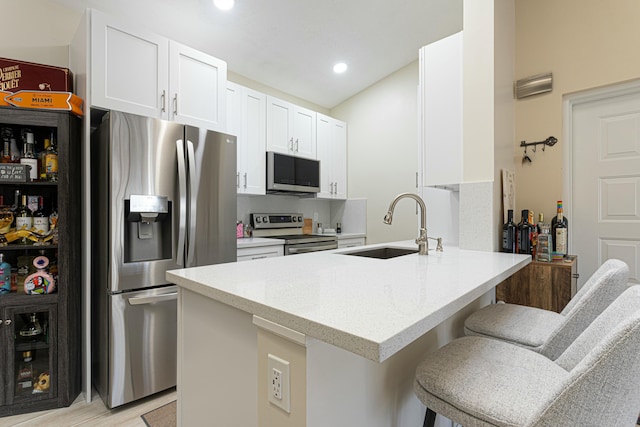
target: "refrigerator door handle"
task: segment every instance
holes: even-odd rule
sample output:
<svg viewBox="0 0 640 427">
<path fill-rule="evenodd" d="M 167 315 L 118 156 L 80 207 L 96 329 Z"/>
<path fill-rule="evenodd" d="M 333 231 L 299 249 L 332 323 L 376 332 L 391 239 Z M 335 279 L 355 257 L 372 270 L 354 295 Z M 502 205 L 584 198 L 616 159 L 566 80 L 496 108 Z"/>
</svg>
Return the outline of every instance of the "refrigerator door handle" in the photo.
<svg viewBox="0 0 640 427">
<path fill-rule="evenodd" d="M 185 256 L 184 252 L 185 248 L 187 212 L 187 194 L 186 171 L 184 148 L 184 144 L 183 140 L 177 140 L 176 143 L 178 167 L 179 203 L 179 212 L 177 258 L 176 261 L 179 266 L 184 266 L 184 260 Z"/>
<path fill-rule="evenodd" d="M 171 293 L 163 294 L 151 296 L 143 297 L 134 297 L 128 298 L 129 305 L 139 305 L 148 304 L 165 301 L 172 300 L 176 300 L 178 294 L 176 291 Z"/>
<path fill-rule="evenodd" d="M 187 256 L 187 261 L 185 266 L 189 267 L 193 266 L 195 253 L 196 227 L 197 216 L 196 195 L 197 184 L 196 177 L 196 167 L 194 147 L 193 142 L 187 139 L 187 150 L 188 166 L 190 190 L 189 228 Z"/>
</svg>

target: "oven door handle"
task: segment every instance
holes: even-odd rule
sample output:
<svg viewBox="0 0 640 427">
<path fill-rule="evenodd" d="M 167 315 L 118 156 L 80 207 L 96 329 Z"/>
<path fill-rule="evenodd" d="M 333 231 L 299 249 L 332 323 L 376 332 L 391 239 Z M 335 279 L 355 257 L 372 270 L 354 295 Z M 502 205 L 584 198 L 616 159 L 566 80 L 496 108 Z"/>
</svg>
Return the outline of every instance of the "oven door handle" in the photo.
<svg viewBox="0 0 640 427">
<path fill-rule="evenodd" d="M 288 254 L 299 254 L 313 252 L 326 250 L 337 249 L 337 244 L 333 244 L 331 245 L 326 245 L 308 246 L 301 248 L 288 247 L 288 251 L 287 249 Z"/>
</svg>

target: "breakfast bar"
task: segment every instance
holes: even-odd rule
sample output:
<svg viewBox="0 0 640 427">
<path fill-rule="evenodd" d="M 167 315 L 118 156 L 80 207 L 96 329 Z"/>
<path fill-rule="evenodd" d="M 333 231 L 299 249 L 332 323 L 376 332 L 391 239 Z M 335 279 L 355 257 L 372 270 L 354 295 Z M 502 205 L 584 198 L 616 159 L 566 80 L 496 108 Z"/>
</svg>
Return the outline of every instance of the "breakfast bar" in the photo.
<svg viewBox="0 0 640 427">
<path fill-rule="evenodd" d="M 178 315 L 178 425 L 273 426 L 420 426 L 424 410 L 412 392 L 413 375 L 420 358 L 462 334 L 462 322 L 470 313 L 493 300 L 493 287 L 529 263 L 531 256 L 464 250 L 453 247 L 424 256 L 412 253 L 384 259 L 362 256 L 356 252 L 374 249 L 417 249 L 414 242 L 406 241 L 290 256 L 167 271 L 167 279 L 179 286 Z"/>
</svg>

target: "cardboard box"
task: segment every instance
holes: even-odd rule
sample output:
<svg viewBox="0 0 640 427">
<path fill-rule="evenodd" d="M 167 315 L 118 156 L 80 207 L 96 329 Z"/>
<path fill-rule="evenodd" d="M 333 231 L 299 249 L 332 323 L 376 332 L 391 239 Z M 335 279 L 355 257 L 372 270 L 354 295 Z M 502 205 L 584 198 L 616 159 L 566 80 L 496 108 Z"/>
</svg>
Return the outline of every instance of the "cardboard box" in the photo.
<svg viewBox="0 0 640 427">
<path fill-rule="evenodd" d="M 73 92 L 73 76 L 71 72 L 68 68 L 58 67 L 4 58 L 0 58 L 0 90 L 13 93 L 24 90 Z"/>
</svg>

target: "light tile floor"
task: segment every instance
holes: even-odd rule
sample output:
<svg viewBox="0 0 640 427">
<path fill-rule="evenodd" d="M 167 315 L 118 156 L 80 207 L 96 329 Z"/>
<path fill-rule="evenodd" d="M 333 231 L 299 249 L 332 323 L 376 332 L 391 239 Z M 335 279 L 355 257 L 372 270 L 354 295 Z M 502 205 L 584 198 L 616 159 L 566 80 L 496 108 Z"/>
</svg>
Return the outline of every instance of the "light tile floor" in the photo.
<svg viewBox="0 0 640 427">
<path fill-rule="evenodd" d="M 92 394 L 92 399 L 90 403 L 85 403 L 85 396 L 81 394 L 69 407 L 0 418 L 0 427 L 40 427 L 44 426 L 51 427 L 74 427 L 78 426 L 93 427 L 146 427 L 140 416 L 150 411 L 176 399 L 176 392 L 174 388 L 141 400 L 109 411 L 95 390 Z"/>
</svg>

